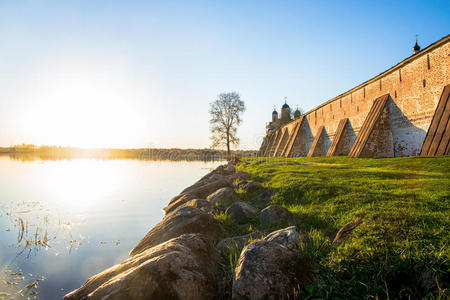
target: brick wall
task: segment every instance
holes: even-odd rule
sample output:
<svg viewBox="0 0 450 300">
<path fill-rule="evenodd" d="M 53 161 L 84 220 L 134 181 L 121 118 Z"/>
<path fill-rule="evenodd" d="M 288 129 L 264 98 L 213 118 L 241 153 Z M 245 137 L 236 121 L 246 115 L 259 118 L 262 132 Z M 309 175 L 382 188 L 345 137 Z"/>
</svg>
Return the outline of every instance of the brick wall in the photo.
<svg viewBox="0 0 450 300">
<path fill-rule="evenodd" d="M 450 36 L 448 36 L 406 59 L 397 65 L 377 76 L 339 96 L 332 99 L 306 113 L 307 129 L 307 136 L 304 140 L 306 143 L 300 152 L 304 153 L 304 147 L 308 148 L 312 142 L 311 136 L 315 135 L 320 127 L 324 126 L 328 137 L 327 148 L 333 138 L 340 120 L 347 117 L 353 130 L 349 135 L 351 142 L 358 133 L 375 99 L 389 93 L 392 99 L 389 103 L 389 112 L 384 121 L 390 123 L 393 151 L 392 156 L 399 157 L 403 156 L 418 155 L 444 86 L 450 83 Z M 297 120 L 285 125 L 291 134 Z"/>
</svg>

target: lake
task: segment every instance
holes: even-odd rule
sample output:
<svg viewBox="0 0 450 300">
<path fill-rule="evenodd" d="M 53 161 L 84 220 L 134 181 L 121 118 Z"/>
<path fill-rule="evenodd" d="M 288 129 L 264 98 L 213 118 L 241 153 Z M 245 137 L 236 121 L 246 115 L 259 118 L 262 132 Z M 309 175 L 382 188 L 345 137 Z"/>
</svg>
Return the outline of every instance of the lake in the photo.
<svg viewBox="0 0 450 300">
<path fill-rule="evenodd" d="M 27 161 L 13 160 L 6 156 L 0 156 L 0 298 L 60 299 L 67 293 L 79 287 L 91 276 L 126 259 L 130 250 L 164 215 L 162 208 L 166 206 L 169 200 L 183 189 L 192 184 L 222 162 L 192 162 L 78 159 L 70 160 L 35 160 Z"/>
</svg>

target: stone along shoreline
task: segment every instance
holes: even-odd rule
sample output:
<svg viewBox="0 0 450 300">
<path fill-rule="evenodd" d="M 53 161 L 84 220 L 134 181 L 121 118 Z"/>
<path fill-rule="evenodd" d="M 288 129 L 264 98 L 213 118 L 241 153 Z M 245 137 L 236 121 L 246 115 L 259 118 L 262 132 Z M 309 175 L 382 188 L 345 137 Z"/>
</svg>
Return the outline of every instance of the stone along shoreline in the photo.
<svg viewBox="0 0 450 300">
<path fill-rule="evenodd" d="M 266 190 L 258 183 L 251 180 L 252 174 L 235 170 L 240 161 L 234 160 L 218 167 L 173 198 L 164 209 L 166 216 L 130 251 L 130 258 L 88 279 L 83 286 L 66 295 L 65 299 L 281 299 L 285 298 L 294 299 L 300 296 L 300 290 L 313 281 L 313 263 L 299 249 L 300 241 L 306 242 L 303 234 L 293 225 L 293 216 L 289 211 L 279 205 L 270 205 L 270 198 L 274 192 Z M 247 235 L 233 236 L 219 216 L 224 216 L 240 226 L 248 229 L 250 220 L 256 219 L 272 231 L 252 231 Z M 338 232 L 334 243 L 341 243 L 357 224 L 348 224 Z M 259 211 L 251 201 L 244 201 L 236 191 L 242 191 L 252 194 L 263 209 Z M 236 266 L 232 263 L 233 257 L 237 260 Z"/>
</svg>

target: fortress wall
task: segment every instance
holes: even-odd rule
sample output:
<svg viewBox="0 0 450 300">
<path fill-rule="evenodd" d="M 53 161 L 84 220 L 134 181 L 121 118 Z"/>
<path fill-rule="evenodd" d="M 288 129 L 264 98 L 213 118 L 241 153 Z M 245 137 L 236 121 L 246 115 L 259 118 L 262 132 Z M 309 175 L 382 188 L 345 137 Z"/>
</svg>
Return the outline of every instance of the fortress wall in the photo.
<svg viewBox="0 0 450 300">
<path fill-rule="evenodd" d="M 349 118 L 350 125 L 356 135 L 357 135 L 375 99 L 386 94 L 390 94 L 392 101 L 389 102 L 389 121 L 391 126 L 395 157 L 415 155 L 419 154 L 425 137 L 444 86 L 450 83 L 450 37 L 449 35 L 377 76 L 339 96 L 328 101 L 305 114 L 312 135 L 315 136 L 321 126 L 324 126 L 330 142 L 333 138 L 340 120 L 344 118 Z M 290 136 L 298 119 L 285 125 L 289 130 Z"/>
</svg>

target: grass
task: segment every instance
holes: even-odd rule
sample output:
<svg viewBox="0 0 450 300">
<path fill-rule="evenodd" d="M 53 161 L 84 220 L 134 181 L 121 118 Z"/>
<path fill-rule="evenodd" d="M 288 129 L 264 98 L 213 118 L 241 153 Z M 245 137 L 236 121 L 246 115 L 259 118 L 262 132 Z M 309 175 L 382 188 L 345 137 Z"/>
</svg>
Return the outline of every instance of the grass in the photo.
<svg viewBox="0 0 450 300">
<path fill-rule="evenodd" d="M 246 158 L 247 165 L 240 165 L 240 169 L 252 174 L 254 180 L 259 182 L 267 189 L 274 189 L 277 193 L 268 201 L 286 207 L 295 215 L 297 228 L 308 234 L 310 242 L 302 245 L 302 251 L 316 262 L 316 292 L 308 297 L 352 299 L 370 298 L 389 299 L 429 298 L 442 299 L 447 297 L 450 278 L 450 157 L 418 157 L 387 159 L 351 159 L 344 157 L 321 157 L 317 158 Z M 331 242 L 338 229 L 356 218 L 362 218 L 363 222 L 355 230 L 349 242 L 336 247 Z M 227 227 L 234 233 L 246 234 L 238 229 L 236 225 L 229 223 Z M 243 199 L 250 201 L 256 197 L 239 191 Z M 253 200 L 256 206 L 261 207 L 261 200 Z M 252 226 L 256 230 L 261 228 L 256 221 Z"/>
</svg>

